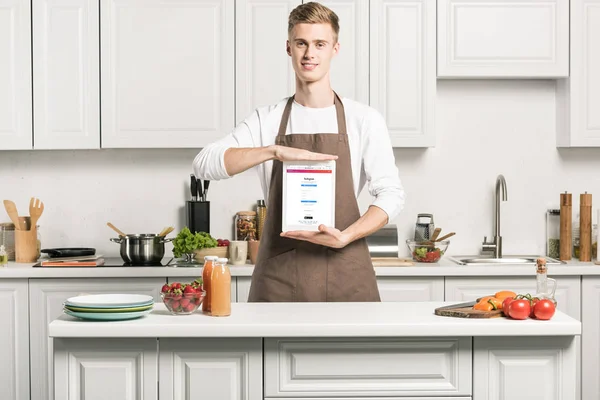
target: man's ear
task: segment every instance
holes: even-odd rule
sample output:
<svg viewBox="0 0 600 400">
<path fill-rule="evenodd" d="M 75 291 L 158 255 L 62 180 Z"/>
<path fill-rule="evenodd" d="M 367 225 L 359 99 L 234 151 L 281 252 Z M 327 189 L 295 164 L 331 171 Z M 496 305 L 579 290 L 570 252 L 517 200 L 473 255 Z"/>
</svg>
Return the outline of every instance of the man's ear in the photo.
<svg viewBox="0 0 600 400">
<path fill-rule="evenodd" d="M 335 44 L 333 49 L 334 51 L 334 55 L 337 56 L 340 50 L 340 44 L 339 42 L 335 42 L 337 43 Z"/>
<path fill-rule="evenodd" d="M 289 40 L 286 40 L 286 51 L 289 56 L 291 56 L 291 49 Z"/>
</svg>

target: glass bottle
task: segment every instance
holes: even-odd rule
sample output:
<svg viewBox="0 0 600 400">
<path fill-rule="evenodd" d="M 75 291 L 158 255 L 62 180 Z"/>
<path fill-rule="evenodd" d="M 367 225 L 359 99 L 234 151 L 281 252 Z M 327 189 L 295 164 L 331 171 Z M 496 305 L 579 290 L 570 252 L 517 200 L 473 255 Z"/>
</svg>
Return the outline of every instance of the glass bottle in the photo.
<svg viewBox="0 0 600 400">
<path fill-rule="evenodd" d="M 264 225 L 266 219 L 266 215 L 267 209 L 264 200 L 258 200 L 257 205 L 257 240 L 261 239 L 263 233 Z"/>
<path fill-rule="evenodd" d="M 546 255 L 551 258 L 558 259 L 560 258 L 560 209 L 548 209 L 546 217 L 546 234 L 547 248 Z"/>
<path fill-rule="evenodd" d="M 219 258 L 216 256 L 205 256 L 202 276 L 203 284 L 203 290 L 206 292 L 205 297 L 202 303 L 202 311 L 210 315 L 211 309 L 211 284 L 212 272 L 214 267 L 214 263 Z"/>
<path fill-rule="evenodd" d="M 538 258 L 536 262 L 536 293 L 534 297 L 541 299 L 547 299 L 551 300 L 556 304 L 555 296 L 556 284 L 556 280 L 551 278 L 547 278 L 547 269 L 546 260 L 543 258 Z M 553 288 L 549 289 L 548 286 L 550 282 Z"/>
<path fill-rule="evenodd" d="M 211 316 L 229 316 L 231 313 L 231 276 L 230 271 L 227 265 L 228 259 L 226 258 L 218 258 L 214 265 L 211 277 Z"/>
</svg>

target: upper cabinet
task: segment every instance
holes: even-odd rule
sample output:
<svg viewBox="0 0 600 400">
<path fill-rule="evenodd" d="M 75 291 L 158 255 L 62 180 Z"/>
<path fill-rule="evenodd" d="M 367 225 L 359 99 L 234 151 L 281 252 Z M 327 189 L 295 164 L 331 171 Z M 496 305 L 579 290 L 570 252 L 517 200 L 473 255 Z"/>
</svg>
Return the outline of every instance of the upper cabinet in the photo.
<svg viewBox="0 0 600 400">
<path fill-rule="evenodd" d="M 600 4 L 600 0 L 571 0 L 571 46 L 570 51 L 571 73 L 569 79 L 561 80 L 557 83 L 557 147 L 600 147 Z"/>
<path fill-rule="evenodd" d="M 231 0 L 106 0 L 101 3 L 101 83 L 102 148 L 170 148 L 181 147 L 198 148 L 220 138 L 231 131 L 235 122 L 234 108 L 235 2 Z"/>
<path fill-rule="evenodd" d="M 236 86 L 235 90 L 236 108 L 235 125 L 239 124 L 258 107 L 273 104 L 293 94 L 295 89 L 295 76 L 290 57 L 286 51 L 287 30 L 289 13 L 297 6 L 301 4 L 301 0 L 236 0 L 236 35 L 235 40 L 236 58 L 235 62 L 236 70 Z"/>
<path fill-rule="evenodd" d="M 100 99 L 99 32 L 99 4 L 97 0 L 33 0 L 33 49 L 34 149 L 96 149 L 100 147 L 100 114 L 99 103 Z"/>
<path fill-rule="evenodd" d="M 30 0 L 0 0 L 0 150 L 32 149 L 32 81 L 31 44 L 31 15 Z"/>
<path fill-rule="evenodd" d="M 569 0 L 515 0 L 504 2 L 496 0 L 437 0 L 438 14 L 438 76 L 450 78 L 454 77 L 469 78 L 546 78 L 567 77 L 569 73 Z"/>
<path fill-rule="evenodd" d="M 436 95 L 436 69 L 435 65 L 436 53 L 436 9 L 435 0 L 370 0 L 370 105 L 380 111 L 385 118 L 391 138 L 393 147 L 431 147 L 435 145 L 434 115 Z"/>
</svg>

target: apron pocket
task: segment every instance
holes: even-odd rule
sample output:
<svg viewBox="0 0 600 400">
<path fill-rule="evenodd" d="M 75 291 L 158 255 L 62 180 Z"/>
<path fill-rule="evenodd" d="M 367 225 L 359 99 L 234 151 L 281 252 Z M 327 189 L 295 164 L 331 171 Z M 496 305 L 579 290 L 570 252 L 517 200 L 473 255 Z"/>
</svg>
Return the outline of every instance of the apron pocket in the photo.
<svg viewBox="0 0 600 400">
<path fill-rule="evenodd" d="M 297 279 L 296 249 L 292 249 L 267 259 L 256 266 L 252 279 L 249 301 L 254 302 L 290 302 L 294 301 L 296 289 Z"/>
</svg>

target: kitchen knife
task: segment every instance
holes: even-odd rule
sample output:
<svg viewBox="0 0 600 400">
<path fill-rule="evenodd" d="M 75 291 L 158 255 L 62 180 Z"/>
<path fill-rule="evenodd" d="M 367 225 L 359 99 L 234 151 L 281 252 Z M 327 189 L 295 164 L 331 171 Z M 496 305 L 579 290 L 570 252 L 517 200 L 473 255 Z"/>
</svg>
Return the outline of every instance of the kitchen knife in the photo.
<svg viewBox="0 0 600 400">
<path fill-rule="evenodd" d="M 202 200 L 203 202 L 203 196 L 202 181 L 201 179 L 197 179 L 197 200 L 201 202 Z"/>
<path fill-rule="evenodd" d="M 206 201 L 208 188 L 209 188 L 210 180 L 205 180 L 203 183 L 203 201 Z"/>
<path fill-rule="evenodd" d="M 197 201 L 197 190 L 198 190 L 196 177 L 192 174 L 190 176 L 190 187 L 191 197 L 191 201 Z"/>
</svg>

